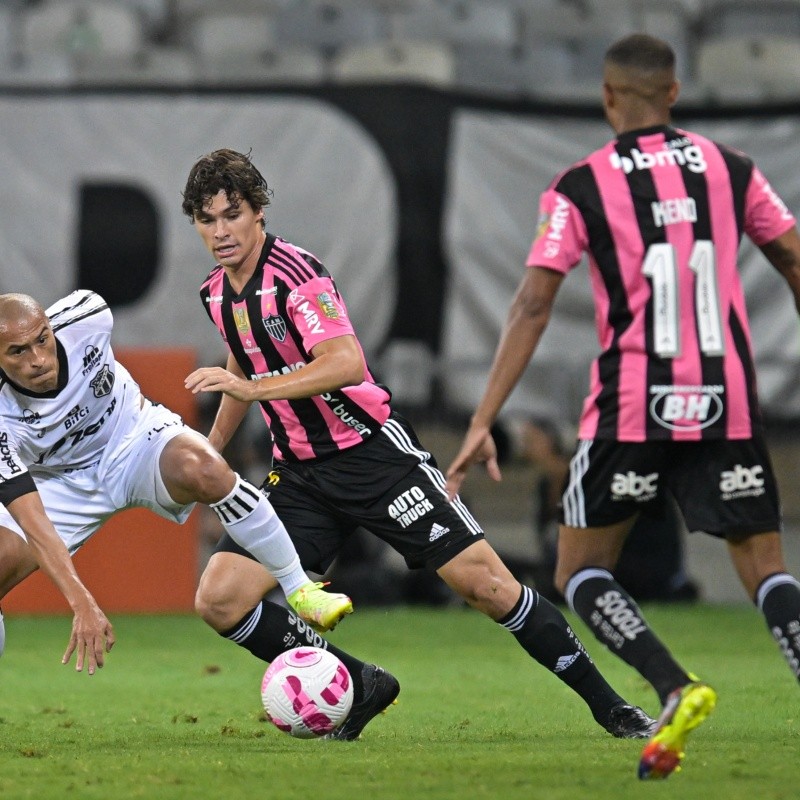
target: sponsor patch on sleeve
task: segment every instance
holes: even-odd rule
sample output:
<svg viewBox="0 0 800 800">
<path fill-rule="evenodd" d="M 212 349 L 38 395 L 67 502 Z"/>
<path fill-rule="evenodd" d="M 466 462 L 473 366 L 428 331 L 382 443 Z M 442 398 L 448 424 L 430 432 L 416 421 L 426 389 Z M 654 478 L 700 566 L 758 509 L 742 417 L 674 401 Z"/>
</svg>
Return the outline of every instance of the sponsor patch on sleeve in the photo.
<svg viewBox="0 0 800 800">
<path fill-rule="evenodd" d="M 545 235 L 549 226 L 550 220 L 550 215 L 544 211 L 540 216 L 538 221 L 536 234 L 535 239 L 537 239 Z"/>
<path fill-rule="evenodd" d="M 331 296 L 328 292 L 323 292 L 317 295 L 317 302 L 324 316 L 330 319 L 336 319 L 340 317 L 339 312 Z"/>
</svg>

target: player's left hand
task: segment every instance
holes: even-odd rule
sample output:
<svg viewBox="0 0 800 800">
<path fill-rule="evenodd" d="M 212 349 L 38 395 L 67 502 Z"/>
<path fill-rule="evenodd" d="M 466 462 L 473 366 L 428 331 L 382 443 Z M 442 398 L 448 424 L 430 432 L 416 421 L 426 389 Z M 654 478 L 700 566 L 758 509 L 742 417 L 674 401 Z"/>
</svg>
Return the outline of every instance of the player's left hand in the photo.
<svg viewBox="0 0 800 800">
<path fill-rule="evenodd" d="M 471 426 L 465 437 L 460 450 L 451 463 L 446 473 L 446 492 L 449 500 L 453 500 L 460 490 L 469 469 L 476 463 L 485 462 L 488 473 L 493 480 L 500 481 L 502 477 L 498 462 L 496 445 L 488 428 L 480 426 Z"/>
<path fill-rule="evenodd" d="M 241 378 L 221 367 L 202 367 L 189 374 L 185 380 L 185 386 L 194 394 L 201 392 L 222 392 L 239 401 L 250 401 L 252 385 L 250 381 Z"/>
</svg>

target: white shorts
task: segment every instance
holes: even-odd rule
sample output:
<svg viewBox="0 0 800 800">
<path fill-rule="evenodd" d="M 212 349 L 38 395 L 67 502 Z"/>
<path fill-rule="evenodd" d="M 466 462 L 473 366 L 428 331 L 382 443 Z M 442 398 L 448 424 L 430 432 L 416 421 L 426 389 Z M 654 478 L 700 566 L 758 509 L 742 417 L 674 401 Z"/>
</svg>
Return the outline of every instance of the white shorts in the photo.
<svg viewBox="0 0 800 800">
<path fill-rule="evenodd" d="M 97 465 L 66 472 L 31 471 L 48 517 L 72 555 L 115 513 L 129 508 L 145 507 L 162 517 L 180 523 L 184 523 L 195 505 L 179 505 L 172 500 L 165 487 L 159 469 L 160 455 L 167 443 L 176 436 L 184 434 L 202 437 L 199 433 L 188 427 L 177 414 L 164 407 L 145 400 L 126 449 Z M 23 532 L 5 508 L 0 506 L 0 526 L 8 528 L 24 538 Z"/>
</svg>

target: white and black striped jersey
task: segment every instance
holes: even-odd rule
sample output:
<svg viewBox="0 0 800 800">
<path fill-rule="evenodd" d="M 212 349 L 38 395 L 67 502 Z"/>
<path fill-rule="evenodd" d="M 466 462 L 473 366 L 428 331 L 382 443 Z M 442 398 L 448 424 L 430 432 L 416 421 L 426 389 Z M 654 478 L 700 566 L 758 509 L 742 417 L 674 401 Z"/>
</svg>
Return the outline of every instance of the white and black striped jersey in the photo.
<svg viewBox="0 0 800 800">
<path fill-rule="evenodd" d="M 116 361 L 111 346 L 113 319 L 111 311 L 103 298 L 90 291 L 78 290 L 59 301 L 46 310 L 56 340 L 59 363 L 59 381 L 56 390 L 42 394 L 29 392 L 15 385 L 0 372 L 0 502 L 6 503 L 31 490 L 30 476 L 68 472 L 113 461 L 132 441 L 134 425 L 140 404 L 140 390 L 128 371 Z"/>
</svg>

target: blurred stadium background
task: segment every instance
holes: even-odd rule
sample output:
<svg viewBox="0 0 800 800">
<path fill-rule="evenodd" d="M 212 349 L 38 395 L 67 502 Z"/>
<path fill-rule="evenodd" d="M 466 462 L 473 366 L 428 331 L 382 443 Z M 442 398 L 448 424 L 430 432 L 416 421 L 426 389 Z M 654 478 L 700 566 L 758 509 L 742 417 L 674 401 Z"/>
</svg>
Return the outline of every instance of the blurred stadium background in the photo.
<svg viewBox="0 0 800 800">
<path fill-rule="evenodd" d="M 800 174 L 796 152 L 800 129 L 800 0 L 228 0 L 1 0 L 0 5 L 0 160 L 3 170 L 0 291 L 26 291 L 48 304 L 77 286 L 99 290 L 115 308 L 117 347 L 134 348 L 142 379 L 157 393 L 167 382 L 161 353 L 178 351 L 204 365 L 222 359 L 223 349 L 197 301 L 197 287 L 211 266 L 180 207 L 180 191 L 194 158 L 219 146 L 250 150 L 275 191 L 268 227 L 322 257 L 341 285 L 373 368 L 395 392 L 397 406 L 415 421 L 427 445 L 445 467 L 478 396 L 536 225 L 538 194 L 558 171 L 610 137 L 599 104 L 599 65 L 608 43 L 625 34 L 643 30 L 669 40 L 678 54 L 683 90 L 675 120 L 751 153 L 795 213 L 800 212 Z M 596 351 L 589 289 L 580 270 L 565 284 L 551 329 L 502 422 L 508 445 L 505 483 L 496 488 L 476 473 L 466 492 L 497 549 L 522 563 L 536 561 L 543 541 L 536 531 L 538 466 L 523 457 L 518 425 L 527 418 L 545 419 L 569 442 L 585 386 L 587 364 Z M 800 460 L 800 341 L 795 310 L 780 280 L 749 244 L 742 245 L 742 268 L 750 305 L 761 386 L 787 518 L 790 565 L 800 572 L 800 497 L 795 481 Z M 687 569 L 709 601 L 744 601 L 720 544 L 695 535 L 686 544 Z M 174 603 L 189 608 L 193 577 L 217 531 L 200 512 L 186 532 L 165 532 L 183 543 L 168 572 L 184 571 L 186 589 Z M 87 547 L 85 573 L 92 560 L 143 564 L 130 603 L 159 559 L 137 547 L 123 557 L 118 551 L 132 523 L 125 514 L 106 551 Z M 227 455 L 259 482 L 266 468 L 259 420 L 255 420 Z M 121 586 L 115 578 L 98 597 L 112 611 Z M 366 553 L 398 571 L 390 553 Z M 20 607 L 45 590 L 33 583 Z M 134 517 L 137 526 L 155 530 L 151 518 Z M 209 408 L 199 408 L 198 425 L 208 424 Z M 180 383 L 163 398 L 175 406 Z"/>
</svg>

